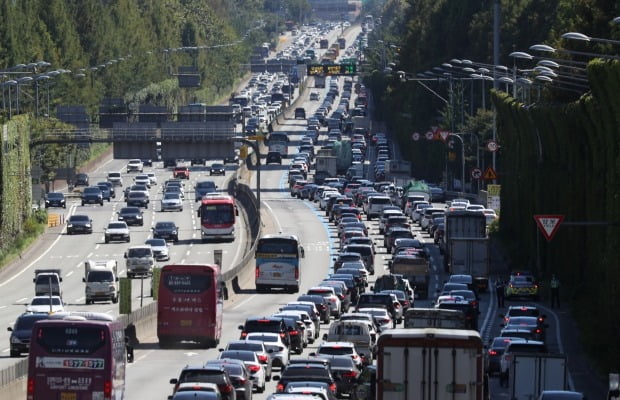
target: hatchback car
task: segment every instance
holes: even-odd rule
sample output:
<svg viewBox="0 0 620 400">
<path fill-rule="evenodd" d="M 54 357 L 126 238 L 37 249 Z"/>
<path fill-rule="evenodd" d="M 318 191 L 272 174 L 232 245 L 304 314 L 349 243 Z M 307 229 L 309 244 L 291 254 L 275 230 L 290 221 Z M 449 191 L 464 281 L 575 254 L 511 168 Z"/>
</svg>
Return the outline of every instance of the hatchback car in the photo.
<svg viewBox="0 0 620 400">
<path fill-rule="evenodd" d="M 266 332 L 249 332 L 246 336 L 245 340 L 252 341 L 262 341 L 271 360 L 271 364 L 272 368 L 280 368 L 281 370 L 289 364 L 290 354 L 288 347 L 283 341 L 282 337 L 278 333 Z"/>
<path fill-rule="evenodd" d="M 262 393 L 265 389 L 266 375 L 264 366 L 259 360 L 257 355 L 254 351 L 246 350 L 224 350 L 220 352 L 218 359 L 222 360 L 227 359 L 239 360 L 243 361 L 251 374 L 253 385 L 256 389 L 258 393 Z"/>
<path fill-rule="evenodd" d="M 153 237 L 156 238 L 164 239 L 168 241 L 178 242 L 179 238 L 179 230 L 175 223 L 171 221 L 158 221 L 152 229 L 153 233 Z"/>
<path fill-rule="evenodd" d="M 77 233 L 83 233 L 90 234 L 93 232 L 92 223 L 92 219 L 87 215 L 80 215 L 76 214 L 70 216 L 67 221 L 67 234 L 71 235 Z"/>
<path fill-rule="evenodd" d="M 245 340 L 235 340 L 229 341 L 225 349 L 223 350 L 247 350 L 255 352 L 257 356 L 260 363 L 264 366 L 265 370 L 265 377 L 266 381 L 271 381 L 272 369 L 273 364 L 269 355 L 270 351 L 265 347 L 265 342 L 256 340 Z"/>
<path fill-rule="evenodd" d="M 179 378 L 170 379 L 170 383 L 174 385 L 173 394 L 177 392 L 180 384 L 188 382 L 204 382 L 217 384 L 223 399 L 228 400 L 234 400 L 236 399 L 234 387 L 227 371 L 222 366 L 210 365 L 200 365 L 198 366 L 187 366 L 182 369 Z"/>
</svg>

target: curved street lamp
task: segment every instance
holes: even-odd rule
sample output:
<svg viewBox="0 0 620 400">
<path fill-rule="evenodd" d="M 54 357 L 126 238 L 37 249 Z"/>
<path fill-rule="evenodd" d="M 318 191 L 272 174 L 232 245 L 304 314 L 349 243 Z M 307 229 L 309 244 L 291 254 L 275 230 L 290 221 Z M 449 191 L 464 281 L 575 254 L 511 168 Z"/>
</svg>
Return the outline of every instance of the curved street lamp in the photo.
<svg viewBox="0 0 620 400">
<path fill-rule="evenodd" d="M 575 40 L 589 42 L 593 42 L 604 43 L 609 44 L 620 45 L 620 41 L 602 38 L 597 38 L 588 36 L 584 34 L 577 32 L 568 32 L 561 35 L 562 39 Z"/>
</svg>

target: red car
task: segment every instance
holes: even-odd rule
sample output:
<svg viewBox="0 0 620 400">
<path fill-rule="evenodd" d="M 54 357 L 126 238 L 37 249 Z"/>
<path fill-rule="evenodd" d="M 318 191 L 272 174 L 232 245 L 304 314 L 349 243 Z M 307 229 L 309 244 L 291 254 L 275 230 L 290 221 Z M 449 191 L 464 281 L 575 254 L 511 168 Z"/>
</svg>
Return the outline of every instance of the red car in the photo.
<svg viewBox="0 0 620 400">
<path fill-rule="evenodd" d="M 175 167 L 173 171 L 173 178 L 187 179 L 189 180 L 190 175 L 190 171 L 188 167 Z"/>
</svg>

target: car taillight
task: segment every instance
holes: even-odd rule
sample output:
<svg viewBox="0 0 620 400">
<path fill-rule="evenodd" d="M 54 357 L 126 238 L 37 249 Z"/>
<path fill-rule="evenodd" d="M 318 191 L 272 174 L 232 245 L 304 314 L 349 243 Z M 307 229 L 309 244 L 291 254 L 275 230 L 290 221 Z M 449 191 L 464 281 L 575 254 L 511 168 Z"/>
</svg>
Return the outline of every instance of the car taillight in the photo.
<svg viewBox="0 0 620 400">
<path fill-rule="evenodd" d="M 335 383 L 331 383 L 329 387 L 332 392 L 335 393 L 336 393 L 337 389 L 336 385 Z"/>
<path fill-rule="evenodd" d="M 356 354 L 352 354 L 352 359 L 354 360 L 356 360 L 360 357 Z"/>
<path fill-rule="evenodd" d="M 104 383 L 103 391 L 104 399 L 107 400 L 111 399 L 112 391 L 112 383 L 113 382 L 105 380 Z"/>
<path fill-rule="evenodd" d="M 285 337 L 285 333 L 281 332 L 280 335 L 281 338 L 284 338 Z"/>
<path fill-rule="evenodd" d="M 346 297 L 342 294 L 339 294 L 338 297 L 341 301 L 342 300 Z"/>
<path fill-rule="evenodd" d="M 296 330 L 292 330 L 294 331 L 289 331 L 289 335 L 291 335 L 295 336 L 299 334 L 300 333 Z"/>
<path fill-rule="evenodd" d="M 542 332 L 541 329 L 537 329 L 536 328 L 535 333 L 540 334 Z"/>
<path fill-rule="evenodd" d="M 35 382 L 34 378 L 29 378 L 27 382 L 27 392 L 28 398 L 29 400 L 32 399 L 33 393 L 34 395 Z"/>
<path fill-rule="evenodd" d="M 239 378 L 238 377 L 237 382 L 241 385 L 245 384 L 247 380 L 243 378 Z"/>
<path fill-rule="evenodd" d="M 268 359 L 268 356 L 266 355 L 258 355 L 258 358 L 261 363 L 267 363 Z"/>
<path fill-rule="evenodd" d="M 396 308 L 400 308 L 400 304 L 399 303 L 395 303 L 394 306 Z"/>
<path fill-rule="evenodd" d="M 323 311 L 324 310 L 328 307 L 324 304 L 321 304 L 320 307 Z"/>
<path fill-rule="evenodd" d="M 259 268 L 256 268 L 255 273 L 255 278 L 257 278 L 258 279 L 260 275 L 260 271 Z"/>
<path fill-rule="evenodd" d="M 380 320 L 382 324 L 386 324 L 391 322 L 391 320 L 387 318 L 382 319 Z"/>
<path fill-rule="evenodd" d="M 241 339 L 243 339 L 247 336 L 247 332 L 242 332 L 241 335 Z"/>
<path fill-rule="evenodd" d="M 228 384 L 223 384 L 225 385 L 218 385 L 219 388 L 221 393 L 232 393 L 232 392 L 234 389 L 232 385 Z"/>
<path fill-rule="evenodd" d="M 491 356 L 496 356 L 498 354 L 497 351 L 491 349 L 491 350 L 488 351 L 488 354 Z"/>
<path fill-rule="evenodd" d="M 276 387 L 276 391 L 279 392 L 283 392 L 284 390 L 284 385 L 280 383 L 278 383 Z"/>
<path fill-rule="evenodd" d="M 261 367 L 257 365 L 250 365 L 248 368 L 251 373 L 255 373 L 259 371 Z"/>
<path fill-rule="evenodd" d="M 353 371 L 349 371 L 342 374 L 342 377 L 351 378 L 355 378 L 357 376 L 355 372 Z"/>
</svg>

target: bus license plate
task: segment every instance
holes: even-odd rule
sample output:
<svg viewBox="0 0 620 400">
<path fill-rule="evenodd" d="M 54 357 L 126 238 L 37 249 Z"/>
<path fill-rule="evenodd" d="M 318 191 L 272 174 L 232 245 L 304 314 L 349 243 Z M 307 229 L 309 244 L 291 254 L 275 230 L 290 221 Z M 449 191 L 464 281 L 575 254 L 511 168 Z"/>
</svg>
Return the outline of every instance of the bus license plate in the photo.
<svg viewBox="0 0 620 400">
<path fill-rule="evenodd" d="M 188 327 L 192 326 L 192 320 L 181 320 L 180 323 L 181 326 L 184 327 Z"/>
<path fill-rule="evenodd" d="M 273 272 L 272 275 L 274 277 L 281 277 L 281 273 L 277 272 Z"/>
<path fill-rule="evenodd" d="M 60 399 L 61 400 L 77 400 L 77 393 L 75 392 L 61 392 Z"/>
</svg>

